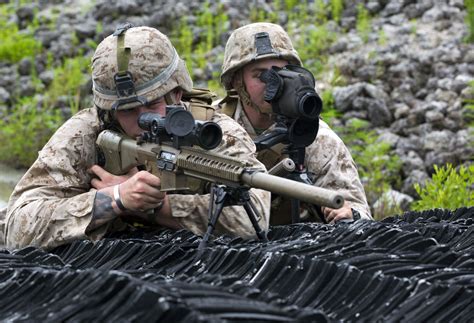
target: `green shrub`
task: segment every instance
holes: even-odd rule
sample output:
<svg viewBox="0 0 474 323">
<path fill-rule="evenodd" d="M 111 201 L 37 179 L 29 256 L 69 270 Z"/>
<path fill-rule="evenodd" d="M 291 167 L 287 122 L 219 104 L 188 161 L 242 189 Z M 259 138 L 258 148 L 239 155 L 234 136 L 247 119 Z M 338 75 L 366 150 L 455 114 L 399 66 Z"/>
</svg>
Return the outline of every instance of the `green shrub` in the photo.
<svg viewBox="0 0 474 323">
<path fill-rule="evenodd" d="M 463 121 L 468 127 L 473 128 L 474 128 L 474 99 L 470 99 L 474 96 L 474 81 L 471 81 L 469 85 L 470 94 L 470 98 L 469 99 L 465 99 L 463 103 L 464 104 L 462 112 L 463 120 Z"/>
<path fill-rule="evenodd" d="M 379 140 L 377 134 L 373 131 L 369 131 L 369 123 L 364 120 L 354 118 L 347 123 L 345 129 L 339 129 L 342 139 L 350 150 L 358 168 L 359 175 L 363 183 L 369 205 L 372 205 L 388 191 L 392 187 L 396 187 L 400 185 L 400 178 L 401 162 L 398 156 L 392 151 L 389 144 Z M 374 218 L 379 220 L 400 212 L 398 206 L 394 205 L 385 207 L 381 210 L 372 210 Z"/>
<path fill-rule="evenodd" d="M 288 22 L 282 26 L 288 33 L 305 66 L 317 75 L 323 71 L 327 62 L 327 55 L 326 51 L 334 42 L 337 38 L 336 34 L 329 31 L 327 27 L 329 10 L 335 10 L 336 13 L 340 11 L 339 2 L 342 6 L 342 0 L 333 0 L 330 5 L 323 0 L 317 0 L 310 6 L 310 1 L 279 0 L 272 3 L 274 10 L 266 12 L 257 7 L 253 7 L 251 11 L 250 18 L 251 22 L 261 22 L 265 21 L 280 24 L 278 20 L 278 10 L 288 13 Z"/>
<path fill-rule="evenodd" d="M 40 105 L 34 97 L 28 97 L 17 99 L 18 101 L 14 106 L 8 117 L 0 121 L 0 140 L 3 144 L 0 148 L 0 160 L 6 164 L 13 165 L 20 167 L 29 167 L 37 156 L 37 151 L 41 149 L 50 137 L 68 117 L 84 107 L 83 100 L 86 100 L 80 96 L 80 87 L 87 79 L 84 73 L 84 62 L 89 61 L 87 58 L 83 57 L 69 59 L 61 66 L 54 69 L 55 76 L 51 84 L 43 93 L 43 101 Z M 55 106 L 56 101 L 63 96 L 67 96 L 69 100 L 68 103 L 69 111 L 62 111 Z"/>
<path fill-rule="evenodd" d="M 450 163 L 440 167 L 434 165 L 435 171 L 430 181 L 429 179 L 423 188 L 418 182 L 414 185 L 416 192 L 420 195 L 420 199 L 412 203 L 412 209 L 417 211 L 427 209 L 440 208 L 453 210 L 465 206 L 467 207 L 474 206 L 474 192 L 473 188 L 474 182 L 474 164 L 467 166 L 460 166 L 457 171 Z"/>
<path fill-rule="evenodd" d="M 2 156 L 2 161 L 8 164 L 18 167 L 29 167 L 37 157 L 37 153 L 44 145 L 57 128 L 64 122 L 59 110 L 51 109 L 39 109 L 36 99 L 27 97 L 22 99 L 14 106 L 12 111 L 7 118 L 0 119 L 0 142 L 3 142 L 0 146 L 0 156 Z"/>
<path fill-rule="evenodd" d="M 191 28 L 187 22 L 187 18 L 183 16 L 180 22 L 178 27 L 172 35 L 172 39 L 173 43 L 182 59 L 184 59 L 192 78 L 193 77 L 192 70 L 193 63 L 192 59 L 193 45 L 193 36 Z"/>
<path fill-rule="evenodd" d="M 334 103 L 334 99 L 332 91 L 328 89 L 328 90 L 323 91 L 321 94 L 321 98 L 323 102 L 323 107 L 321 115 L 321 118 L 326 122 L 331 125 L 332 120 L 341 116 L 341 113 L 335 109 Z"/>
<path fill-rule="evenodd" d="M 326 67 L 328 57 L 326 52 L 329 47 L 334 43 L 337 38 L 336 34 L 329 31 L 326 24 L 318 26 L 311 26 L 311 28 L 303 33 L 294 36 L 288 29 L 289 36 L 296 40 L 294 44 L 297 51 L 306 68 L 310 69 L 316 76 L 322 73 Z"/>
<path fill-rule="evenodd" d="M 47 69 L 54 70 L 54 77 L 51 84 L 47 87 L 38 79 L 35 66 L 31 69 L 31 77 L 36 93 L 41 93 L 41 104 L 38 100 L 36 95 L 29 97 L 20 97 L 12 93 L 12 107 L 0 122 L 0 160 L 7 164 L 19 167 L 28 167 L 37 158 L 37 152 L 69 115 L 78 111 L 81 107 L 80 87 L 88 80 L 90 57 L 80 56 L 64 60 L 59 66 L 53 67 L 54 60 L 52 53 L 47 53 Z M 16 25 L 7 23 L 8 17 L 14 13 L 14 5 L 1 5 L 0 10 L 0 59 L 13 63 L 17 62 L 25 57 L 32 57 L 41 51 L 41 44 L 33 38 L 34 31 L 40 25 L 36 15 L 33 20 L 25 30 L 19 31 Z M 68 97 L 70 111 L 62 111 L 55 106 L 60 97 Z"/>
<path fill-rule="evenodd" d="M 474 42 L 474 0 L 465 0 L 464 2 L 467 12 L 466 19 L 466 23 L 468 26 L 468 34 L 466 40 L 468 42 Z"/>
<path fill-rule="evenodd" d="M 356 28 L 360 36 L 365 44 L 368 40 L 371 29 L 371 19 L 368 10 L 366 9 L 365 8 L 363 4 L 358 4 L 357 9 L 358 12 L 357 17 Z"/>
<path fill-rule="evenodd" d="M 378 36 L 378 44 L 381 46 L 385 46 L 387 43 L 387 37 L 384 30 L 382 29 L 381 29 L 378 34 L 379 38 Z"/>
<path fill-rule="evenodd" d="M 343 0 L 331 0 L 330 2 L 330 6 L 333 20 L 337 22 L 339 22 L 341 18 L 341 16 L 343 9 L 344 5 Z"/>
<path fill-rule="evenodd" d="M 217 10 L 211 10 L 208 0 L 202 6 L 200 11 L 196 13 L 196 26 L 200 31 L 200 37 L 197 39 L 193 39 L 193 31 L 189 25 L 187 17 L 183 17 L 173 29 L 174 31 L 171 35 L 171 40 L 181 57 L 184 59 L 192 77 L 195 77 L 193 72 L 196 68 L 205 69 L 208 63 L 222 63 L 222 57 L 209 56 L 210 51 L 221 42 L 222 35 L 227 32 L 229 25 L 228 17 L 222 4 L 218 5 Z M 212 87 L 216 87 L 219 83 L 209 79 L 207 83 L 212 83 Z"/>
<path fill-rule="evenodd" d="M 80 87 L 88 80 L 88 76 L 90 73 L 90 57 L 77 56 L 79 57 L 69 58 L 64 61 L 63 65 L 55 68 L 54 71 L 54 77 L 52 82 L 45 93 L 45 106 L 53 106 L 60 96 L 69 96 L 69 105 L 71 109 L 71 114 L 76 113 L 81 107 L 81 101 L 85 98 L 81 98 L 80 93 Z"/>
<path fill-rule="evenodd" d="M 0 12 L 0 60 L 15 63 L 26 57 L 32 57 L 41 51 L 41 43 L 35 39 L 31 28 L 20 31 L 19 30 L 16 24 L 8 22 L 8 17 L 11 12 L 11 8 L 6 5 L 2 5 Z"/>
</svg>

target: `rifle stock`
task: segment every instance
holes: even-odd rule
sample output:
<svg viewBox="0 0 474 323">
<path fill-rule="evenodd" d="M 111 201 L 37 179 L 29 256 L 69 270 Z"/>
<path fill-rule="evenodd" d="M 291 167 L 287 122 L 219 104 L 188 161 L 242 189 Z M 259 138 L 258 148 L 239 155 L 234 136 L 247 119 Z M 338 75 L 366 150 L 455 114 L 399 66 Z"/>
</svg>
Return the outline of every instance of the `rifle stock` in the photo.
<svg viewBox="0 0 474 323">
<path fill-rule="evenodd" d="M 210 151 L 192 147 L 182 147 L 178 149 L 169 144 L 141 143 L 109 130 L 105 130 L 100 133 L 96 142 L 105 159 L 101 165 L 109 172 L 116 175 L 122 175 L 138 165 L 145 165 L 146 169 L 161 178 L 161 191 L 192 190 L 196 183 L 196 179 L 202 180 L 213 183 L 221 184 L 231 187 L 246 187 L 262 189 L 312 204 L 334 208 L 340 208 L 344 202 L 343 197 L 333 191 L 271 175 L 252 169 L 250 165 L 238 159 L 224 156 Z"/>
</svg>

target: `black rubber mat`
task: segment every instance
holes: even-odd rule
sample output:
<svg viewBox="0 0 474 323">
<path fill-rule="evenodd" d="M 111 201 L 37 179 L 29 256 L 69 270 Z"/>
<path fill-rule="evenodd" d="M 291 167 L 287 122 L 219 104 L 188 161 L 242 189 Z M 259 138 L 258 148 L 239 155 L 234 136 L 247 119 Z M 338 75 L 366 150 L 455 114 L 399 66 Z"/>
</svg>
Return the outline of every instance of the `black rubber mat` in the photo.
<svg viewBox="0 0 474 323">
<path fill-rule="evenodd" d="M 211 241 L 202 254 L 198 256 L 197 247 L 201 238 L 187 231 L 136 232 L 111 236 L 96 243 L 81 241 L 59 247 L 49 252 L 33 247 L 10 251 L 0 249 L 0 316 L 4 321 L 97 322 L 304 322 L 361 321 L 415 322 L 432 321 L 472 321 L 474 317 L 474 208 L 463 208 L 455 211 L 435 210 L 408 213 L 378 222 L 361 221 L 332 225 L 314 224 L 298 224 L 270 228 L 269 242 L 247 241 L 239 238 L 219 237 Z"/>
</svg>

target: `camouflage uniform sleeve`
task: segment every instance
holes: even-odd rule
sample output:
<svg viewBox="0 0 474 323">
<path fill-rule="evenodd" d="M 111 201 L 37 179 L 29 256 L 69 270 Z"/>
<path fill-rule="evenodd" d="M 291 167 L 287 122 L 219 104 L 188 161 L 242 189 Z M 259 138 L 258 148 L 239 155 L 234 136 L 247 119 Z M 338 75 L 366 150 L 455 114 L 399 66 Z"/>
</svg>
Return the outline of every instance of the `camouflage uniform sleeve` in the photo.
<svg viewBox="0 0 474 323">
<path fill-rule="evenodd" d="M 223 140 L 220 146 L 212 151 L 231 157 L 242 159 L 249 162 L 253 168 L 265 170 L 265 167 L 257 159 L 255 155 L 255 146 L 252 141 L 243 128 L 230 118 L 220 113 L 216 113 L 212 120 L 220 125 L 223 131 Z M 203 235 L 207 228 L 208 218 L 209 198 L 209 194 L 203 195 L 184 195 L 168 194 L 172 210 L 172 216 L 177 219 L 183 227 L 197 234 Z M 223 209 L 216 227 L 216 233 L 225 233 L 246 238 L 251 238 L 256 237 L 254 229 L 248 217 L 246 212 L 242 206 L 228 206 Z M 261 229 L 267 230 L 269 223 L 270 201 L 270 193 L 259 189 L 250 189 L 252 201 L 258 211 L 258 222 Z"/>
<path fill-rule="evenodd" d="M 95 162 L 95 142 L 97 129 L 94 129 L 94 121 L 98 128 L 97 118 L 94 110 L 83 110 L 64 124 L 53 136 L 40 152 L 38 158 L 16 186 L 9 201 L 5 224 L 5 242 L 8 247 L 15 248 L 32 245 L 48 248 L 67 243 L 77 239 L 86 238 L 85 230 L 91 219 L 91 214 L 96 191 L 90 187 L 91 176 L 86 171 Z M 100 231 L 94 233 L 100 235 Z"/>
<path fill-rule="evenodd" d="M 338 191 L 349 203 L 351 207 L 359 212 L 362 218 L 367 219 L 372 219 L 363 186 L 362 186 L 355 163 L 349 151 L 342 141 L 337 135 L 324 121 L 320 120 L 320 126 L 316 141 L 306 148 L 306 165 L 309 171 L 315 175 L 315 181 L 314 185 L 325 188 Z"/>
</svg>

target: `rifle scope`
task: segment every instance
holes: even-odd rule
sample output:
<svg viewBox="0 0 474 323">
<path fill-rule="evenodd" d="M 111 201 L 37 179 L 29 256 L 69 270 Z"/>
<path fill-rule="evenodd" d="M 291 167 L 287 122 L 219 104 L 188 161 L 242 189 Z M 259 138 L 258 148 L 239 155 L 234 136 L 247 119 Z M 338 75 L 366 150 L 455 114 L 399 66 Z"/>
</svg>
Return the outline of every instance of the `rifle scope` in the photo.
<svg viewBox="0 0 474 323">
<path fill-rule="evenodd" d="M 181 146 L 190 146 L 197 145 L 206 150 L 214 149 L 222 142 L 222 129 L 217 123 L 209 121 L 199 121 L 195 120 L 191 113 L 180 106 L 166 106 L 167 113 L 166 117 L 162 117 L 157 113 L 153 113 L 149 112 L 141 114 L 138 119 L 138 124 L 140 128 L 148 132 L 142 135 L 142 139 L 147 142 L 152 142 L 156 143 L 170 141 L 174 142 Z"/>
</svg>

